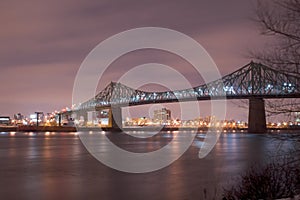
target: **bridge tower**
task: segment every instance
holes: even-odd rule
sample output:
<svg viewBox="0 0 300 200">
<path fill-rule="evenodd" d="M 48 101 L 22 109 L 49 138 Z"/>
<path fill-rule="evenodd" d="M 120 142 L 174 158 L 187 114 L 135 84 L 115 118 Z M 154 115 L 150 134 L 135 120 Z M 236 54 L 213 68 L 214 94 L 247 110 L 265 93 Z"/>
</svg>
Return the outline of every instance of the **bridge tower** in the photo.
<svg viewBox="0 0 300 200">
<path fill-rule="evenodd" d="M 249 107 L 248 126 L 248 132 L 251 133 L 264 133 L 267 131 L 266 122 L 265 108 L 264 99 L 262 98 L 250 98 L 249 101 Z"/>
<path fill-rule="evenodd" d="M 110 108 L 110 112 L 111 128 L 116 131 L 117 130 L 121 130 L 122 126 L 122 108 L 117 106 L 113 106 Z"/>
</svg>

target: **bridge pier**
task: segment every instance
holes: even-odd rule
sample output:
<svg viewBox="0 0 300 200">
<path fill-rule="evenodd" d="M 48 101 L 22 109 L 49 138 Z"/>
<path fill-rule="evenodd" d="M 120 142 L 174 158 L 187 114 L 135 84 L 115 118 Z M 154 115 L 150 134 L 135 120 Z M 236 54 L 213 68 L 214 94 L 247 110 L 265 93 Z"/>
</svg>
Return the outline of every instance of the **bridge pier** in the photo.
<svg viewBox="0 0 300 200">
<path fill-rule="evenodd" d="M 85 126 L 88 119 L 88 111 L 84 110 L 80 110 L 76 112 L 76 117 L 80 122 L 80 126 Z M 83 120 L 83 124 L 82 122 Z"/>
<path fill-rule="evenodd" d="M 249 101 L 249 107 L 248 126 L 248 132 L 251 133 L 264 133 L 267 131 L 266 122 L 265 108 L 264 99 L 262 98 L 250 98 Z"/>
<path fill-rule="evenodd" d="M 111 128 L 114 130 L 121 130 L 122 126 L 122 108 L 120 107 L 112 106 L 111 109 L 110 120 L 111 118 Z"/>
</svg>

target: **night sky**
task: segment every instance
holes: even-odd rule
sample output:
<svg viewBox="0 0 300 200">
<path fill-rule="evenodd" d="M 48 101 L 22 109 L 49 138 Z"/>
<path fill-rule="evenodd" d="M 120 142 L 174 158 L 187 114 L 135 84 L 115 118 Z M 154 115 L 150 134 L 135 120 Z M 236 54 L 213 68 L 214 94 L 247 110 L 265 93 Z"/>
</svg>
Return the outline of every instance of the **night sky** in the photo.
<svg viewBox="0 0 300 200">
<path fill-rule="evenodd" d="M 5 0 L 0 2 L 0 67 L 1 71 L 0 76 L 1 83 L 0 90 L 0 115 L 11 115 L 18 112 L 27 115 L 36 111 L 51 112 L 72 104 L 72 92 L 74 80 L 81 63 L 90 51 L 100 42 L 113 35 L 132 28 L 152 26 L 170 28 L 184 33 L 198 41 L 208 52 L 214 60 L 223 76 L 250 62 L 248 55 L 249 50 L 254 50 L 264 48 L 266 38 L 260 35 L 259 26 L 250 19 L 256 16 L 254 15 L 255 2 L 248 0 L 229 0 L 225 1 L 209 0 L 181 1 L 177 0 L 163 1 L 159 0 L 145 1 L 136 0 L 122 1 L 100 0 L 96 1 L 78 0 L 69 1 L 65 0 L 27 1 Z M 103 88 L 109 81 L 115 81 L 127 70 L 136 65 L 151 62 L 163 63 L 180 70 L 191 82 L 194 87 L 203 83 L 190 69 L 185 67 L 186 63 L 176 60 L 173 55 L 165 54 L 150 50 L 142 52 L 135 52 L 121 58 L 114 62 L 99 85 L 99 89 Z M 247 119 L 247 111 L 238 112 L 230 102 L 228 117 Z"/>
</svg>

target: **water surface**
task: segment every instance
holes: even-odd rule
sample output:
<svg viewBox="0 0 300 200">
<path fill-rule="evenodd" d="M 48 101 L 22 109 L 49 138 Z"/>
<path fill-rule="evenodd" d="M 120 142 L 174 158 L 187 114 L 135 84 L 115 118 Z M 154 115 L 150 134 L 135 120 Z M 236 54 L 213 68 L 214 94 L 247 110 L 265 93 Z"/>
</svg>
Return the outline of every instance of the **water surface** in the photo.
<svg viewBox="0 0 300 200">
<path fill-rule="evenodd" d="M 216 192 L 220 192 L 224 186 L 232 183 L 233 179 L 243 172 L 254 163 L 264 163 L 270 156 L 278 154 L 293 146 L 292 142 L 281 143 L 274 140 L 274 137 L 263 134 L 228 133 L 222 135 L 212 152 L 203 159 L 198 159 L 198 152 L 205 134 L 198 133 L 192 146 L 185 152 L 183 156 L 169 166 L 158 171 L 142 174 L 131 174 L 117 171 L 104 165 L 91 156 L 82 144 L 77 133 L 27 133 L 1 132 L 0 137 L 0 199 L 152 199 L 203 199 L 204 189 L 207 190 L 208 196 L 213 196 Z M 142 152 L 153 151 L 162 147 L 172 140 L 172 132 L 164 132 L 149 139 L 133 139 L 122 134 L 106 133 L 109 138 L 122 148 L 135 152 Z"/>
</svg>

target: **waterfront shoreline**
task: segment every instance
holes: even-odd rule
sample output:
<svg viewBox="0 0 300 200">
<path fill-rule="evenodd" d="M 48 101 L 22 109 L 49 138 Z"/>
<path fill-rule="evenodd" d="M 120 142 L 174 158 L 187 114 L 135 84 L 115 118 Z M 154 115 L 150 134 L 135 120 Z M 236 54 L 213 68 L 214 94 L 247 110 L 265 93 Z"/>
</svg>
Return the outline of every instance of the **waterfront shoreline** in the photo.
<svg viewBox="0 0 300 200">
<path fill-rule="evenodd" d="M 207 131 L 210 129 L 206 127 L 204 128 L 182 127 L 145 127 L 147 126 L 139 127 L 123 127 L 122 130 L 113 128 L 109 128 L 89 127 L 80 127 L 80 128 L 64 126 L 11 126 L 4 126 L 0 127 L 0 132 L 68 132 L 89 131 L 114 131 L 118 132 L 123 130 L 124 131 L 175 131 L 179 130 L 186 131 Z M 268 132 L 277 131 L 291 131 L 300 130 L 300 128 L 297 127 L 293 128 L 268 128 L 267 130 Z M 248 132 L 247 128 L 229 128 L 227 129 L 222 129 L 221 132 Z"/>
</svg>

